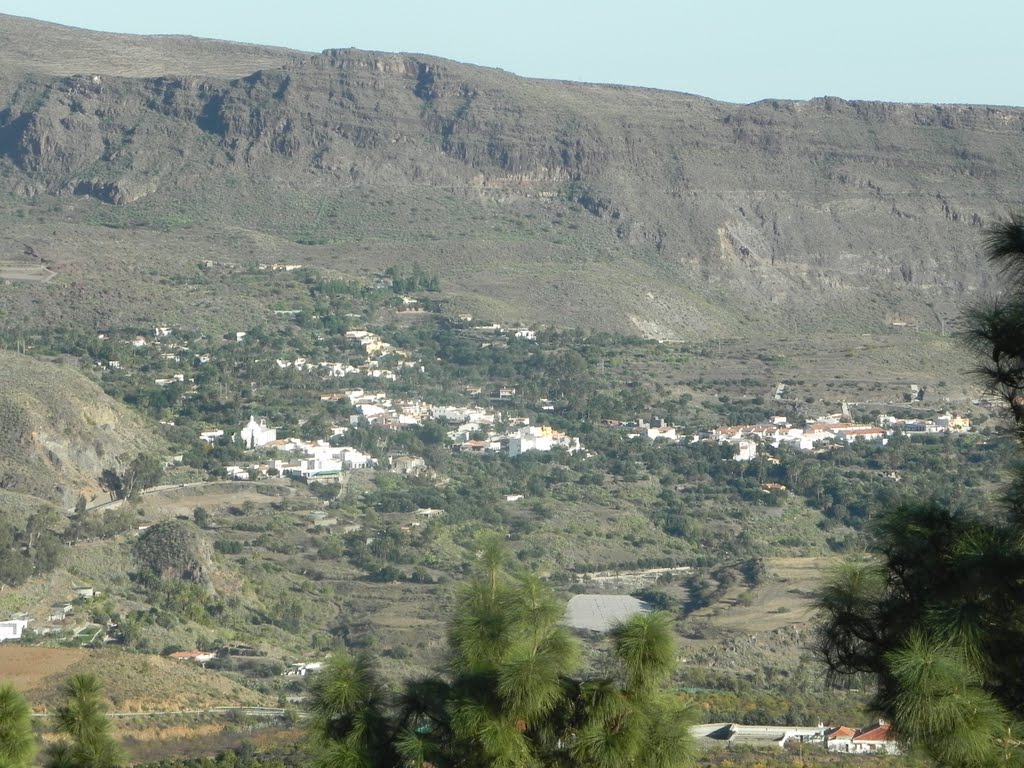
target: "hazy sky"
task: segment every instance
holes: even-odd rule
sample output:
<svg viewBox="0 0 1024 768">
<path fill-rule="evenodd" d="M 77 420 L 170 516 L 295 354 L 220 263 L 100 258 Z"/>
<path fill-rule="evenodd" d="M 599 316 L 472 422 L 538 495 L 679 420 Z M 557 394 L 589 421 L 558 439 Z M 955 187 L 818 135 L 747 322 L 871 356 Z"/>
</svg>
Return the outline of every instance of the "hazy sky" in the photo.
<svg viewBox="0 0 1024 768">
<path fill-rule="evenodd" d="M 343 47 L 424 53 L 504 69 L 527 76 L 639 85 L 688 92 L 736 103 L 767 98 L 804 99 L 822 95 L 891 101 L 954 102 L 1024 106 L 1024 0 L 703 0 L 446 0 L 275 0 L 174 0 L 166 3 L 114 0 L 0 0 L 0 11 L 94 29 L 119 32 L 183 34 L 277 45 L 313 51 Z"/>
</svg>

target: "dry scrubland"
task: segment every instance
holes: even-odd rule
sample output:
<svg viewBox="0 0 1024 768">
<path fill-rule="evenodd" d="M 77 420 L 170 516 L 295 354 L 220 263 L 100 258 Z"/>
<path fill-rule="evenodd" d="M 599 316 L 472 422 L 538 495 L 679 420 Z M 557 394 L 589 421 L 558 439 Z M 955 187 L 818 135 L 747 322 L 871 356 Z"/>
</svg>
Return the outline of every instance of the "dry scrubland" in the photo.
<svg viewBox="0 0 1024 768">
<path fill-rule="evenodd" d="M 178 711 L 227 706 L 273 706 L 274 702 L 252 690 L 198 666 L 163 657 L 131 653 L 118 649 L 79 649 L 0 645 L 0 677 L 13 683 L 27 698 L 36 712 L 47 712 L 64 701 L 62 686 L 71 675 L 91 672 L 105 683 L 107 696 L 114 712 Z"/>
<path fill-rule="evenodd" d="M 45 362 L 12 352 L 0 350 L 0 436 L 0 473 L 5 491 L 24 494 L 51 501 L 65 508 L 72 506 L 80 493 L 92 498 L 102 493 L 97 482 L 104 468 L 125 464 L 140 452 L 162 449 L 163 444 L 143 418 L 105 394 L 100 387 L 72 366 Z M 13 508 L 32 504 L 9 497 Z"/>
</svg>

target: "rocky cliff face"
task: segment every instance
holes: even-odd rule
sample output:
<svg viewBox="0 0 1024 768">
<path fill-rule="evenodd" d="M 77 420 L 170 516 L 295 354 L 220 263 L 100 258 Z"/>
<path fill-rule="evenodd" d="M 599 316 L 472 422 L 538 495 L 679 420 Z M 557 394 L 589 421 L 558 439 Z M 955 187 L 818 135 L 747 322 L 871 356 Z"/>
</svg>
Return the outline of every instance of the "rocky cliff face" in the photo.
<svg viewBox="0 0 1024 768">
<path fill-rule="evenodd" d="M 423 201 L 449 201 L 431 210 L 434 239 L 395 217 L 364 237 L 371 256 L 356 257 L 345 247 L 309 254 L 344 271 L 416 257 L 435 270 L 470 303 L 483 302 L 524 319 L 563 321 L 566 307 L 575 308 L 577 324 L 637 330 L 654 335 L 739 334 L 772 326 L 795 329 L 794 314 L 816 325 L 877 327 L 898 319 L 934 325 L 955 314 L 960 303 L 989 285 L 977 253 L 984 224 L 1020 203 L 1024 171 L 1024 110 L 968 106 L 881 104 L 834 99 L 730 105 L 687 95 L 639 89 L 527 80 L 505 73 L 427 57 L 334 50 L 315 55 L 281 54 L 275 65 L 235 79 L 191 74 L 136 77 L 99 59 L 94 72 L 57 76 L 44 72 L 1 72 L 0 185 L 17 194 L 88 198 L 109 206 L 186 206 L 201 195 L 203 215 L 193 223 L 214 229 L 224 222 L 314 246 L 352 243 L 354 219 L 365 220 L 356 199 L 387 200 L 398 209 L 422 211 Z M 243 54 L 226 47 L 217 67 Z"/>
<path fill-rule="evenodd" d="M 98 386 L 70 367 L 47 363 L 9 351 L 0 351 L 0 464 L 0 489 L 48 500 L 70 508 L 81 493 L 91 499 L 103 495 L 99 480 L 104 470 L 122 471 L 139 452 L 162 452 L 166 447 L 150 434 L 140 419 L 105 394 Z"/>
</svg>

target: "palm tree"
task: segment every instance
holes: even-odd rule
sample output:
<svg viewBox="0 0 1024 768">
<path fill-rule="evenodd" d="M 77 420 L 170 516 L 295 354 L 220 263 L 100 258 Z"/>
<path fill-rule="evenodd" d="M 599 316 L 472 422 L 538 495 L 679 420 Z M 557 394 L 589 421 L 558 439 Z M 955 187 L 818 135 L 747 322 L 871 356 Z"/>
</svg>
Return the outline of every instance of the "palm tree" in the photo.
<svg viewBox="0 0 1024 768">
<path fill-rule="evenodd" d="M 29 768 L 32 764 L 38 747 L 32 730 L 30 709 L 25 701 L 11 683 L 0 684 L 0 767 L 5 768 Z"/>
<path fill-rule="evenodd" d="M 48 763 L 53 768 L 116 768 L 124 763 L 124 752 L 113 737 L 111 723 L 107 716 L 102 687 L 95 675 L 85 673 L 72 676 L 65 685 L 65 692 L 68 697 L 67 702 L 56 710 L 55 716 L 57 731 L 70 737 L 70 741 L 57 742 L 47 749 Z"/>
</svg>

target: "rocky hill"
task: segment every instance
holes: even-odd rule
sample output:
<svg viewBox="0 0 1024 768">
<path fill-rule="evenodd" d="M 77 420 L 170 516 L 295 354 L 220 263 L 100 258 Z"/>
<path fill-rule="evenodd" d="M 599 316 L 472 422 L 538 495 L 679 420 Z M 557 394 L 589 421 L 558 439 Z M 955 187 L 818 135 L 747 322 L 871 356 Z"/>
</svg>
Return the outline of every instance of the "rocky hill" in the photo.
<svg viewBox="0 0 1024 768">
<path fill-rule="evenodd" d="M 226 322 L 222 300 L 196 301 L 195 265 L 202 260 L 249 264 L 284 260 L 356 276 L 415 259 L 439 274 L 455 306 L 504 319 L 619 330 L 671 338 L 880 330 L 900 321 L 937 333 L 966 299 L 991 286 L 978 254 L 984 224 L 1020 204 L 1024 163 L 1024 109 L 850 102 L 832 98 L 733 105 L 678 93 L 530 79 L 426 56 L 333 49 L 317 55 L 186 38 L 110 36 L 0 15 L 0 266 L 34 261 L 57 274 L 47 281 L 18 280 L 0 287 L 0 324 L 157 322 L 211 326 Z M 264 298 L 239 286 L 229 308 L 243 318 L 266 306 Z"/>
<path fill-rule="evenodd" d="M 5 492 L 0 499 L 0 512 L 19 508 L 18 495 L 60 503 L 66 508 L 73 505 L 80 493 L 92 498 L 101 494 L 100 479 L 105 468 L 119 473 L 138 453 L 161 450 L 160 441 L 147 431 L 141 419 L 103 393 L 100 387 L 69 366 L 48 363 L 9 351 L 0 351 L 0 487 Z M 23 499 L 24 504 L 32 504 L 32 499 Z"/>
</svg>

